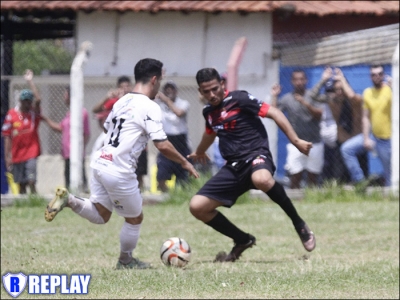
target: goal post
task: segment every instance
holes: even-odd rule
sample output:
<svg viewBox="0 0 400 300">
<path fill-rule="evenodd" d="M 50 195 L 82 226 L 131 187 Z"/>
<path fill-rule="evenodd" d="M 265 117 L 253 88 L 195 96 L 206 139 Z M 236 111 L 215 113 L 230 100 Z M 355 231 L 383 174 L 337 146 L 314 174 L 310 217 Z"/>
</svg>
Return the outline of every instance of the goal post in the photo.
<svg viewBox="0 0 400 300">
<path fill-rule="evenodd" d="M 83 186 L 82 159 L 84 154 L 83 127 L 83 120 L 82 116 L 84 87 L 83 72 L 83 64 L 87 61 L 89 52 L 92 48 L 92 43 L 87 41 L 86 41 L 81 44 L 80 48 L 73 61 L 70 74 L 70 189 L 74 192 L 80 192 Z"/>
<path fill-rule="evenodd" d="M 391 110 L 392 118 L 392 134 L 391 143 L 392 147 L 391 162 L 391 169 L 392 173 L 391 177 L 392 185 L 392 192 L 398 195 L 399 189 L 399 43 L 398 43 L 392 59 L 392 95 L 393 93 L 392 102 L 392 112 Z"/>
</svg>

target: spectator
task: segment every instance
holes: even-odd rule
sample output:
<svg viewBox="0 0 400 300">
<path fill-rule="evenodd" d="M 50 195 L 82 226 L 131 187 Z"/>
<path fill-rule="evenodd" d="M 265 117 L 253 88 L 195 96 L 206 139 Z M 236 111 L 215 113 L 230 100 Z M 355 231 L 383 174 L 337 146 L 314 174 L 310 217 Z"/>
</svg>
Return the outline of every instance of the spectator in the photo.
<svg viewBox="0 0 400 300">
<path fill-rule="evenodd" d="M 371 151 L 375 149 L 383 167 L 385 184 L 387 186 L 391 186 L 391 107 L 392 99 L 391 80 L 389 76 L 389 83 L 384 83 L 384 73 L 383 66 L 379 65 L 374 65 L 369 68 L 373 86 L 365 89 L 363 93 L 363 98 L 362 133 L 355 136 L 345 142 L 341 147 L 341 151 L 344 161 L 351 176 L 351 180 L 356 184 L 356 188 L 362 191 L 369 185 L 373 178 L 366 179 L 363 173 L 357 158 L 358 154 L 366 150 Z"/>
<path fill-rule="evenodd" d="M 45 116 L 42 115 L 43 120 L 55 131 L 60 132 L 62 136 L 61 153 L 64 160 L 64 170 L 65 184 L 68 190 L 70 186 L 70 110 L 69 112 L 70 104 L 70 88 L 69 86 L 65 88 L 63 95 L 65 104 L 68 108 L 68 111 L 60 123 L 58 123 Z M 88 113 L 84 107 L 82 111 L 83 127 L 83 137 L 84 149 L 89 141 L 90 135 L 90 131 Z M 88 188 L 86 172 L 85 163 L 85 148 L 82 157 L 83 190 L 88 193 Z"/>
<path fill-rule="evenodd" d="M 327 67 L 323 72 L 320 81 L 311 89 L 311 96 L 314 100 L 325 103 L 326 110 L 330 116 L 331 127 L 324 127 L 327 117 L 323 116 L 321 123 L 321 136 L 325 144 L 324 158 L 323 179 L 335 178 L 344 183 L 350 182 L 350 176 L 344 163 L 340 151 L 340 146 L 351 137 L 361 133 L 362 96 L 354 92 L 342 72 L 339 68 L 332 69 L 331 67 Z M 358 159 L 365 175 L 368 176 L 368 159 L 367 152 L 363 151 L 358 157 Z M 319 93 L 323 85 L 325 88 L 325 93 Z M 333 126 L 332 121 L 335 122 Z"/>
<path fill-rule="evenodd" d="M 9 110 L 2 127 L 2 133 L 4 139 L 6 170 L 12 172 L 15 182 L 19 184 L 19 194 L 26 194 L 28 185 L 32 194 L 36 194 L 37 164 L 37 159 L 41 151 L 38 130 L 41 119 L 40 112 L 40 108 L 41 98 L 37 89 L 33 81 L 34 76 L 32 70 L 25 70 L 24 79 L 28 82 L 30 89 L 22 90 L 19 97 L 19 105 L 14 108 Z"/>
<path fill-rule="evenodd" d="M 317 185 L 319 175 L 322 171 L 324 150 L 320 132 L 320 123 L 322 115 L 322 104 L 312 99 L 310 90 L 306 90 L 307 78 L 304 70 L 296 70 L 292 72 L 291 82 L 294 89 L 293 92 L 288 93 L 283 96 L 277 104 L 277 98 L 282 88 L 278 85 L 274 85 L 272 92 L 272 100 L 271 105 L 278 108 L 287 113 L 288 119 L 300 139 L 306 140 L 312 142 L 313 146 L 308 156 L 302 153 L 290 143 L 287 146 L 287 150 L 286 169 L 290 175 L 291 185 L 292 190 L 300 188 L 300 184 L 303 176 L 303 171 L 306 170 L 308 174 L 308 185 Z"/>
<path fill-rule="evenodd" d="M 191 151 L 188 144 L 188 131 L 187 116 L 190 106 L 189 102 L 178 97 L 178 89 L 176 85 L 173 81 L 168 81 L 163 88 L 163 92 L 158 93 L 156 101 L 160 106 L 163 115 L 162 120 L 163 126 L 168 139 L 181 155 L 185 157 L 190 154 Z M 171 179 L 172 175 L 175 174 L 177 182 L 181 184 L 188 179 L 187 171 L 184 170 L 181 165 L 168 159 L 160 152 L 157 157 L 157 175 L 158 189 L 163 192 L 167 192 L 168 188 L 166 184 L 166 181 Z"/>
<path fill-rule="evenodd" d="M 95 143 L 94 147 L 103 146 L 101 140 L 105 135 L 103 131 L 103 125 L 108 115 L 111 111 L 114 105 L 118 100 L 120 98 L 130 92 L 132 92 L 133 87 L 130 78 L 127 76 L 120 76 L 117 81 L 117 88 L 111 89 L 108 92 L 106 97 L 100 102 L 93 107 L 92 112 L 96 114 L 96 118 L 98 119 L 101 124 L 102 132 L 99 136 Z M 142 190 L 144 189 L 143 176 L 147 174 L 147 166 L 148 162 L 147 155 L 147 145 L 139 157 L 138 164 L 136 169 L 136 173 L 139 184 L 139 188 Z M 99 150 L 93 148 L 92 152 Z"/>
</svg>

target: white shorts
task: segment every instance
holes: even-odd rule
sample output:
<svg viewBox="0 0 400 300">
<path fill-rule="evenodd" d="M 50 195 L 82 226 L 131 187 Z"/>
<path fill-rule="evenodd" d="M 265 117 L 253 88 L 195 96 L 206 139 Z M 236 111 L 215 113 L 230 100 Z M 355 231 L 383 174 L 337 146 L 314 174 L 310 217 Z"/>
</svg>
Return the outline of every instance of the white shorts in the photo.
<svg viewBox="0 0 400 300">
<path fill-rule="evenodd" d="M 287 158 L 285 168 L 288 172 L 291 175 L 299 173 L 304 170 L 306 170 L 311 173 L 320 174 L 322 170 L 324 162 L 324 145 L 321 141 L 320 143 L 314 143 L 310 151 L 309 156 L 303 154 L 291 143 L 287 144 Z"/>
<path fill-rule="evenodd" d="M 141 214 L 143 201 L 138 184 L 136 174 L 124 174 L 124 177 L 119 177 L 93 168 L 93 175 L 91 178 L 90 186 L 91 192 L 90 201 L 94 203 L 99 203 L 112 212 L 114 208 L 118 215 L 129 218 L 137 217 Z"/>
</svg>

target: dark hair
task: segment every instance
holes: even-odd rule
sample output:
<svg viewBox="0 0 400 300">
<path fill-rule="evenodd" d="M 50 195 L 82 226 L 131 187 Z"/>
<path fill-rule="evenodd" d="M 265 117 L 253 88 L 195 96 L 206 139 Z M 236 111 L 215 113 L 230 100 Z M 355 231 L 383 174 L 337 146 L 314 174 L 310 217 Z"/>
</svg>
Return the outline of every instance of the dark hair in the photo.
<svg viewBox="0 0 400 300">
<path fill-rule="evenodd" d="M 296 69 L 292 71 L 291 78 L 293 78 L 293 74 L 296 73 L 303 73 L 306 79 L 307 77 L 307 76 L 304 70 L 300 69 Z"/>
<path fill-rule="evenodd" d="M 118 76 L 117 82 L 117 86 L 118 86 L 122 83 L 126 82 L 131 83 L 131 79 L 127 76 L 120 76 L 119 78 Z"/>
<path fill-rule="evenodd" d="M 216 79 L 219 83 L 221 80 L 221 79 L 220 75 L 217 70 L 216 70 L 213 68 L 203 68 L 198 71 L 196 75 L 196 80 L 198 84 L 199 85 L 204 82 L 208 82 L 214 80 L 212 79 Z"/>
<path fill-rule="evenodd" d="M 175 91 L 179 90 L 178 89 L 176 84 L 172 81 L 167 81 L 164 86 L 163 89 L 164 91 L 169 88 L 173 89 Z"/>
<path fill-rule="evenodd" d="M 67 85 L 66 87 L 65 85 L 65 90 L 68 94 L 68 95 L 72 94 L 69 92 L 71 91 L 70 86 L 71 85 Z"/>
<path fill-rule="evenodd" d="M 163 63 L 155 59 L 147 58 L 141 60 L 135 65 L 134 70 L 135 81 L 138 82 L 145 83 L 143 84 L 148 83 L 153 76 L 157 76 L 159 79 L 162 75 L 162 71 Z"/>
<path fill-rule="evenodd" d="M 370 68 L 370 69 L 377 68 L 382 68 L 383 70 L 383 65 L 381 64 L 373 64 L 375 65 L 371 65 Z"/>
</svg>

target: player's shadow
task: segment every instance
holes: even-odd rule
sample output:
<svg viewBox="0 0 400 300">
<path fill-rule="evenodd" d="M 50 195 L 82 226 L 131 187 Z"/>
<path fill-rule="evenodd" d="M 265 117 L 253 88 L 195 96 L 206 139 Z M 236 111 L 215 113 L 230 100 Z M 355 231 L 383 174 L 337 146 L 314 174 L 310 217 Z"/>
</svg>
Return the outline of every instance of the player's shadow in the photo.
<svg viewBox="0 0 400 300">
<path fill-rule="evenodd" d="M 238 264 L 252 263 L 265 264 L 286 263 L 286 260 L 267 260 L 263 261 L 259 260 L 238 260 L 234 262 L 232 263 Z M 220 262 L 212 260 L 201 260 L 203 261 L 198 261 L 191 264 L 191 265 L 204 264 L 212 263 L 213 264 L 222 264 L 231 263 L 233 262 Z"/>
</svg>

